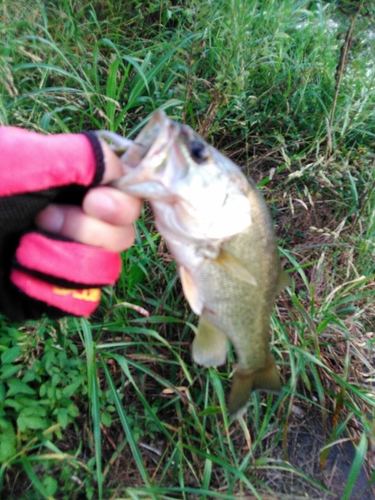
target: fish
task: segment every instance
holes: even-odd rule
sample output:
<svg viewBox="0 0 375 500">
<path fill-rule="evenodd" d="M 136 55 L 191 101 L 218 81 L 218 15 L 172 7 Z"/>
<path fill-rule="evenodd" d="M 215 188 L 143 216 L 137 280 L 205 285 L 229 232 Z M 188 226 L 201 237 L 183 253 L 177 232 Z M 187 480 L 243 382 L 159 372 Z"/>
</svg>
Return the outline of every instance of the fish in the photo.
<svg viewBox="0 0 375 500">
<path fill-rule="evenodd" d="M 117 188 L 132 195 L 146 199 L 151 205 L 156 225 L 177 264 L 184 294 L 193 312 L 199 316 L 197 331 L 192 346 L 192 358 L 199 365 L 214 367 L 227 363 L 228 341 L 232 343 L 236 356 L 237 364 L 228 401 L 228 415 L 234 419 L 244 416 L 252 391 L 257 390 L 279 393 L 282 388 L 280 377 L 270 349 L 270 317 L 277 295 L 289 282 L 288 276 L 281 267 L 273 224 L 266 202 L 252 180 L 247 178 L 236 164 L 206 142 L 189 126 L 173 121 L 160 109 L 154 112 L 149 121 L 131 144 L 115 134 L 103 132 L 101 137 L 112 142 L 113 149 L 120 155 L 125 175 L 113 184 Z"/>
</svg>

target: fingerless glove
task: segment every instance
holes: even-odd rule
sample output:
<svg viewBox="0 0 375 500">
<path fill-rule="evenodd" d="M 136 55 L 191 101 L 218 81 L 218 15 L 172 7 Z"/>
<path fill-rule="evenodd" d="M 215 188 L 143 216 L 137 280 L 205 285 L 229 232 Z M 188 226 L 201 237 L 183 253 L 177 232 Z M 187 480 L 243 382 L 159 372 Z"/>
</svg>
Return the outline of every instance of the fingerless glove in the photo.
<svg viewBox="0 0 375 500">
<path fill-rule="evenodd" d="M 104 249 L 86 245 L 37 230 L 34 224 L 34 217 L 51 202 L 80 206 L 83 197 L 89 188 L 100 183 L 104 172 L 104 161 L 100 143 L 94 134 L 62 134 L 46 136 L 14 127 L 0 127 L 0 311 L 14 320 L 37 319 L 44 313 L 55 319 L 67 314 L 88 316 L 95 310 L 100 301 L 101 287 L 114 284 L 121 269 L 120 255 Z"/>
</svg>

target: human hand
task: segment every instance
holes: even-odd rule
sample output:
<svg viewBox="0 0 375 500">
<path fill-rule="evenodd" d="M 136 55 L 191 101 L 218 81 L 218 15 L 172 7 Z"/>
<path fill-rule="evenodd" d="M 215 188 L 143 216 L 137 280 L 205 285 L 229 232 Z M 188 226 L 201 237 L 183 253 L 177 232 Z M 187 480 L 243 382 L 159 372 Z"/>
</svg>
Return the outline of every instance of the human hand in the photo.
<svg viewBox="0 0 375 500">
<path fill-rule="evenodd" d="M 105 184 L 120 177 L 122 173 L 121 163 L 106 144 L 101 144 L 90 134 L 89 139 L 83 135 L 68 135 L 44 136 L 11 127 L 0 129 L 0 146 L 2 161 L 8 169 L 0 174 L 0 288 L 0 310 L 13 318 L 21 319 L 39 317 L 42 312 L 46 312 L 54 318 L 65 314 L 88 315 L 96 308 L 100 297 L 99 287 L 114 283 L 120 271 L 120 259 L 116 253 L 129 247 L 134 242 L 134 230 L 132 224 L 140 213 L 141 201 L 108 186 L 89 187 L 98 183 Z M 37 227 L 44 232 L 35 230 L 34 219 Z"/>
<path fill-rule="evenodd" d="M 87 245 L 98 246 L 114 252 L 120 252 L 130 247 L 134 242 L 134 228 L 133 224 L 140 214 L 141 206 L 141 199 L 130 196 L 120 190 L 104 185 L 120 178 L 124 173 L 119 159 L 105 142 L 101 142 L 104 158 L 105 167 L 101 186 L 91 188 L 83 198 L 81 206 L 54 204 L 50 204 L 36 216 L 35 223 L 40 229 L 75 240 Z"/>
</svg>

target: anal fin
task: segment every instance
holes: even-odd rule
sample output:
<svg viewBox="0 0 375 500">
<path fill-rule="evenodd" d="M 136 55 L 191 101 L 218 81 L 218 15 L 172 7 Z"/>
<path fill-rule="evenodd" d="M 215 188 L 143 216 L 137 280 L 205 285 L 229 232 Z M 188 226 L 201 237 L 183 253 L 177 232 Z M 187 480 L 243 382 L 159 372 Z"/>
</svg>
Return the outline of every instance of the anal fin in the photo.
<svg viewBox="0 0 375 500">
<path fill-rule="evenodd" d="M 280 270 L 279 279 L 278 278 L 277 289 L 277 293 L 281 292 L 284 289 L 288 286 L 290 285 L 291 281 L 290 277 L 284 270 Z"/>
<path fill-rule="evenodd" d="M 208 366 L 218 366 L 224 364 L 226 360 L 228 348 L 228 343 L 226 335 L 222 331 L 218 329 L 202 316 L 199 321 L 197 334 L 193 342 L 192 351 L 192 355 L 195 362 L 201 365 Z"/>
</svg>

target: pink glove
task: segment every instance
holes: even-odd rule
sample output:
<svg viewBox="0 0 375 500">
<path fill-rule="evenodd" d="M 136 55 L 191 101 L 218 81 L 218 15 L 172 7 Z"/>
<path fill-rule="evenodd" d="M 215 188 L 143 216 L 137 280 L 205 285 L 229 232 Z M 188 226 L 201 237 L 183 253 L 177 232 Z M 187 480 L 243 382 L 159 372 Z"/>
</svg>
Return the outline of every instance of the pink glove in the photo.
<svg viewBox="0 0 375 500">
<path fill-rule="evenodd" d="M 101 248 L 86 245 L 37 230 L 34 221 L 35 216 L 51 202 L 79 205 L 88 188 L 96 185 L 101 181 L 104 171 L 103 155 L 100 143 L 94 134 L 66 134 L 46 136 L 14 127 L 0 127 L 0 160 L 2 165 L 0 172 L 0 311 L 17 320 L 40 317 L 43 312 L 54 318 L 68 314 L 88 316 L 95 310 L 100 300 L 100 287 L 114 284 L 121 270 L 121 261 L 118 254 Z"/>
</svg>

